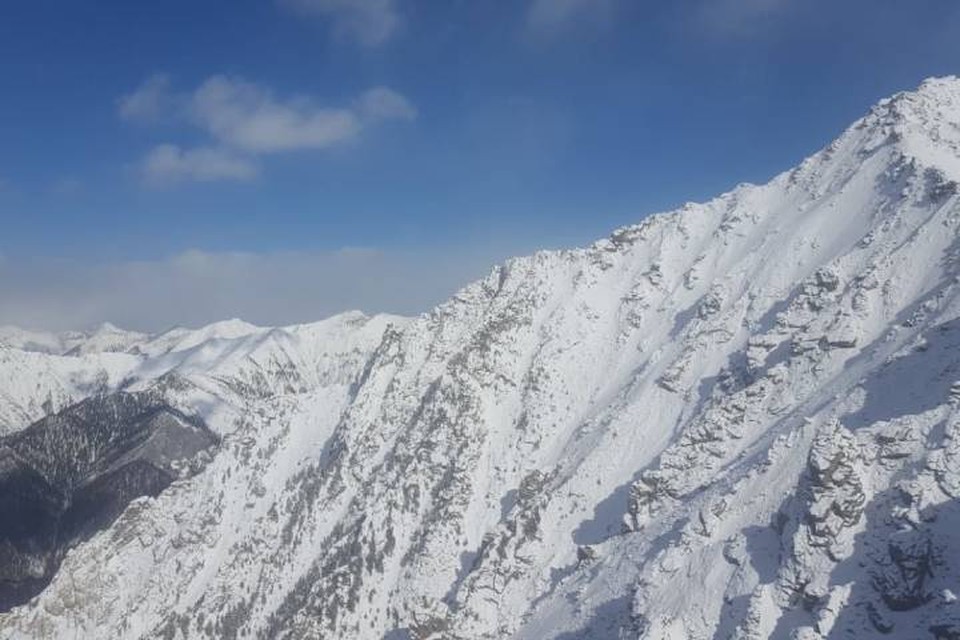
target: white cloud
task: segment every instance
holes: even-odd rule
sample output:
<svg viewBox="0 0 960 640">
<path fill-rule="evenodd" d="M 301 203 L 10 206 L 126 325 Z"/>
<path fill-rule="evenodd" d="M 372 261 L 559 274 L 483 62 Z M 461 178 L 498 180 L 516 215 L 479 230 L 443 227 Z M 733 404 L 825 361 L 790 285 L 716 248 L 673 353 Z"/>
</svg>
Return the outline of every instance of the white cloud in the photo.
<svg viewBox="0 0 960 640">
<path fill-rule="evenodd" d="M 527 25 L 533 32 L 541 34 L 553 34 L 585 20 L 589 22 L 602 22 L 608 19 L 613 9 L 614 0 L 532 0 L 527 13 Z"/>
<path fill-rule="evenodd" d="M 171 82 L 169 76 L 162 74 L 156 74 L 146 79 L 136 90 L 120 98 L 118 102 L 118 112 L 123 119 L 131 121 L 144 122 L 154 122 L 168 115 L 172 109 L 174 100 L 171 90 Z"/>
<path fill-rule="evenodd" d="M 398 29 L 401 22 L 395 0 L 279 0 L 280 4 L 301 14 L 320 17 L 330 20 L 336 33 L 341 36 L 351 38 L 366 46 L 377 46 L 386 42 Z"/>
<path fill-rule="evenodd" d="M 505 257 L 504 249 L 474 247 L 440 251 L 385 252 L 374 249 L 350 248 L 329 251 L 262 253 L 187 251 L 164 259 L 101 263 L 47 258 L 0 259 L 0 325 L 11 324 L 37 329 L 57 330 L 90 327 L 106 320 L 127 328 L 157 331 L 176 325 L 196 326 L 236 316 L 261 325 L 280 325 L 317 320 L 353 308 L 370 313 L 385 312 L 417 314 L 446 299 L 461 286 L 488 273 L 494 264 Z"/>
<path fill-rule="evenodd" d="M 268 89 L 239 79 L 216 75 L 202 84 L 193 95 L 191 102 L 191 112 L 199 125 L 223 143 L 253 153 L 267 153 L 311 148 L 322 149 L 355 137 L 364 126 L 358 114 L 348 108 L 327 108 L 315 106 L 307 99 L 294 99 L 283 102 L 276 99 Z"/>
<path fill-rule="evenodd" d="M 269 88 L 240 78 L 218 75 L 209 78 L 192 92 L 174 91 L 166 76 L 152 76 L 136 91 L 121 99 L 119 109 L 122 118 L 144 122 L 163 120 L 177 121 L 195 128 L 207 139 L 196 148 L 184 149 L 174 144 L 164 144 L 154 148 L 142 162 L 144 177 L 153 184 L 192 180 L 208 181 L 250 179 L 258 173 L 255 156 L 308 149 L 324 149 L 353 140 L 367 129 L 391 120 L 414 120 L 418 111 L 407 98 L 387 87 L 377 87 L 367 90 L 347 106 L 333 107 L 321 105 L 309 97 L 280 98 Z"/>
<path fill-rule="evenodd" d="M 393 119 L 412 120 L 417 117 L 418 111 L 404 96 L 386 87 L 376 87 L 363 93 L 357 102 L 360 114 L 372 121 Z"/>
<path fill-rule="evenodd" d="M 161 144 L 150 151 L 144 159 L 141 166 L 142 175 L 146 183 L 153 186 L 162 186 L 184 181 L 193 181 L 206 182 L 218 180 L 247 180 L 257 177 L 258 167 L 252 160 L 222 149 L 203 147 L 191 149 L 183 149 L 173 144 Z"/>
</svg>

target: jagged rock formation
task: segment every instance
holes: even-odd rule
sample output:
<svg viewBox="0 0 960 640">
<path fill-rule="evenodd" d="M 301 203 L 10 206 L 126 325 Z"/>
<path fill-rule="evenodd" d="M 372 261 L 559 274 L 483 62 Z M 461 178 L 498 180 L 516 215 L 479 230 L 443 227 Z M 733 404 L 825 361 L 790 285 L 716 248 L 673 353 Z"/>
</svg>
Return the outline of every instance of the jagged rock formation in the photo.
<svg viewBox="0 0 960 640">
<path fill-rule="evenodd" d="M 35 368 L 102 370 L 99 388 L 159 392 L 184 415 L 199 415 L 223 439 L 203 471 L 132 505 L 107 529 L 73 549 L 44 593 L 0 617 L 3 637 L 258 638 L 952 638 L 960 632 L 955 592 L 960 562 L 960 453 L 957 406 L 960 396 L 960 80 L 948 77 L 880 103 L 827 148 L 763 186 L 743 185 L 713 201 L 644 220 L 584 249 L 537 254 L 507 262 L 433 311 L 411 321 L 350 315 L 285 330 L 234 325 L 143 339 L 119 354 L 48 355 L 7 348 L 0 372 L 9 379 L 59 379 L 71 399 L 87 392 L 69 376 L 38 376 Z M 0 397 L 0 418 L 45 410 L 22 385 Z"/>
</svg>

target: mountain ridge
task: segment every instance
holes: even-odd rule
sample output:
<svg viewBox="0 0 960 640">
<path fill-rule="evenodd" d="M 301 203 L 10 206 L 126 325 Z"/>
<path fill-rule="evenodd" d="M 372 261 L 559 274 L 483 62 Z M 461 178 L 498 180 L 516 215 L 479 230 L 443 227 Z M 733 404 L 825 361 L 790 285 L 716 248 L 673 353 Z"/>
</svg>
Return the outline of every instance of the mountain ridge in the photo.
<svg viewBox="0 0 960 640">
<path fill-rule="evenodd" d="M 882 637 L 891 632 L 942 639 L 960 631 L 951 585 L 958 572 L 958 478 L 956 393 L 960 206 L 954 160 L 960 161 L 960 80 L 946 77 L 882 102 L 821 151 L 762 186 L 744 185 L 703 204 L 649 217 L 583 249 L 548 251 L 508 261 L 431 311 L 413 319 L 340 320 L 294 347 L 269 331 L 146 356 L 132 390 L 161 384 L 175 406 L 198 407 L 223 442 L 204 471 L 128 508 L 116 523 L 69 553 L 51 586 L 28 605 L 0 615 L 0 636 L 59 637 L 108 630 L 120 637 L 623 638 Z"/>
</svg>

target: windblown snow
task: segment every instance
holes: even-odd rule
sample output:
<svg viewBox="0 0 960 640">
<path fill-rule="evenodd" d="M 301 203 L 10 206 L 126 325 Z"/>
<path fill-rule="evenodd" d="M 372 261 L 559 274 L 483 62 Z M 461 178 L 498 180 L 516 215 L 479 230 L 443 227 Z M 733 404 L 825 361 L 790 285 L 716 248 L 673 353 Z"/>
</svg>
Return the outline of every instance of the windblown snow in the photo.
<svg viewBox="0 0 960 640">
<path fill-rule="evenodd" d="M 960 254 L 960 78 L 943 78 L 881 102 L 830 146 L 763 186 L 742 185 L 712 201 L 649 217 L 584 249 L 540 253 L 509 261 L 429 313 L 413 319 L 352 313 L 296 327 L 262 328 L 235 321 L 148 337 L 105 326 L 93 334 L 54 336 L 4 329 L 0 337 L 0 435 L 95 394 L 155 389 L 182 412 L 202 418 L 222 440 L 200 473 L 129 505 L 117 522 L 69 551 L 52 583 L 28 604 L 0 615 L 0 636 L 10 638 L 644 638 L 960 638 Z"/>
</svg>

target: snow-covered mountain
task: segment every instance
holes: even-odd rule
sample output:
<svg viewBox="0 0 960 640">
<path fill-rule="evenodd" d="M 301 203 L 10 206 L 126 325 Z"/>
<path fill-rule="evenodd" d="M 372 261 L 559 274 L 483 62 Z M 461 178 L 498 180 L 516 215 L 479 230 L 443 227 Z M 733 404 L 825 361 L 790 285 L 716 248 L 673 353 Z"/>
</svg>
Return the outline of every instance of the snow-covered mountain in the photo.
<svg viewBox="0 0 960 640">
<path fill-rule="evenodd" d="M 132 340 L 118 354 L 97 345 L 59 356 L 11 346 L 0 351 L 0 424 L 9 434 L 91 395 L 149 393 L 211 432 L 218 442 L 183 463 L 191 467 L 158 495 L 135 498 L 119 517 L 69 550 L 49 585 L 32 601 L 0 615 L 0 636 L 14 638 L 725 638 L 960 638 L 960 295 L 960 79 L 946 77 L 883 101 L 827 148 L 763 186 L 744 185 L 710 202 L 647 218 L 584 249 L 541 253 L 509 261 L 432 311 L 415 319 L 349 314 L 314 324 L 270 330 L 234 322 Z"/>
<path fill-rule="evenodd" d="M 96 329 L 88 332 L 72 331 L 59 333 L 32 331 L 10 326 L 0 326 L 0 347 L 14 348 L 25 351 L 53 354 L 67 354 L 76 355 L 99 352 L 124 352 L 132 346 L 149 338 L 146 334 L 121 329 L 109 323 L 104 323 Z"/>
</svg>

